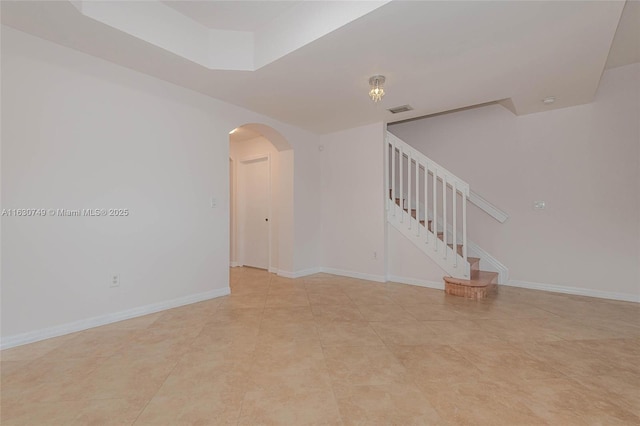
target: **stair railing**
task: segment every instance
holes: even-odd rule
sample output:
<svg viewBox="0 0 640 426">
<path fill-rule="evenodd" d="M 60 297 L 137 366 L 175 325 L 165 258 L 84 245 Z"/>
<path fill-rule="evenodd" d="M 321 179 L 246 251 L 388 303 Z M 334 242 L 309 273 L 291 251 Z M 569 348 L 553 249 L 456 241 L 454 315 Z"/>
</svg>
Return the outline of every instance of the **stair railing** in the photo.
<svg viewBox="0 0 640 426">
<path fill-rule="evenodd" d="M 452 276 L 459 278 L 469 278 L 470 269 L 467 259 L 467 201 L 470 192 L 468 184 L 391 133 L 387 132 L 385 154 L 385 192 L 387 200 L 388 221 L 407 236 L 411 235 L 415 243 L 423 244 L 423 250 Z"/>
</svg>

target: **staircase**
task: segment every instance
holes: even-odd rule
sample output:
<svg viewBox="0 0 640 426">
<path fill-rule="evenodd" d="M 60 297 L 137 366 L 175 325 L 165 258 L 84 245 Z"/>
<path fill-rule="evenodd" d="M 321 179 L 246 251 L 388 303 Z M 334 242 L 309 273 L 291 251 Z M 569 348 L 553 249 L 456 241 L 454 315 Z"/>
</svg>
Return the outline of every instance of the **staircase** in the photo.
<svg viewBox="0 0 640 426">
<path fill-rule="evenodd" d="M 484 298 L 497 289 L 498 272 L 480 271 L 480 258 L 468 256 L 467 225 L 467 203 L 470 193 L 468 184 L 387 131 L 385 155 L 385 185 L 387 221 L 443 269 L 448 275 L 444 277 L 446 294 L 476 299 Z"/>
</svg>

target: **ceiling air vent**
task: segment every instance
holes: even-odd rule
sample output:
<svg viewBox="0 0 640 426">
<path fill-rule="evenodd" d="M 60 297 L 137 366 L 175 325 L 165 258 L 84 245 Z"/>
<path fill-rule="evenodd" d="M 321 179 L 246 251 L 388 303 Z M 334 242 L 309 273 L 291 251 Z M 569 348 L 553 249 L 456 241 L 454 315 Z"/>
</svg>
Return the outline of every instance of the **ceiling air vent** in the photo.
<svg viewBox="0 0 640 426">
<path fill-rule="evenodd" d="M 414 109 L 409 105 L 403 105 L 401 106 L 400 106 L 388 109 L 392 114 L 395 114 L 410 111 Z"/>
</svg>

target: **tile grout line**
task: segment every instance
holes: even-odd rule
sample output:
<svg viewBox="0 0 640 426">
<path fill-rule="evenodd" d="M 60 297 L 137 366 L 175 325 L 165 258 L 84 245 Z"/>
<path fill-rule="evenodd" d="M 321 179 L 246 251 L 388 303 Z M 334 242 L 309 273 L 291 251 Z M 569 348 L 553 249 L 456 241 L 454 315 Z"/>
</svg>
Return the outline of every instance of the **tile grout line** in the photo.
<svg viewBox="0 0 640 426">
<path fill-rule="evenodd" d="M 131 424 L 133 426 L 138 420 L 142 414 L 146 409 L 150 403 L 158 394 L 158 393 L 164 385 L 169 377 L 171 376 L 177 367 L 181 359 L 177 359 L 176 363 L 169 373 L 167 375 L 160 386 L 159 385 L 156 391 L 153 395 L 152 395 L 144 406 L 140 411 L 134 420 Z M 181 358 L 185 355 L 183 355 L 179 358 Z"/>
</svg>

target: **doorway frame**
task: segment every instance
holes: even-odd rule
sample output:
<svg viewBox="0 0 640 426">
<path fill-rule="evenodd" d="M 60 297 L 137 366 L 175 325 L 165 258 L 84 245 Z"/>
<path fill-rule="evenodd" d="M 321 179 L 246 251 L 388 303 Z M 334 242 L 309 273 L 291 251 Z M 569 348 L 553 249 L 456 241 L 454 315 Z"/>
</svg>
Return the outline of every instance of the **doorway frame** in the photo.
<svg viewBox="0 0 640 426">
<path fill-rule="evenodd" d="M 229 226 L 230 230 L 229 235 L 229 245 L 230 243 L 229 252 L 230 259 L 229 266 L 232 267 L 236 267 L 241 266 L 239 262 L 237 252 L 238 252 L 237 245 L 237 218 L 237 178 L 236 173 L 237 167 L 237 163 L 236 159 L 229 155 L 229 177 L 230 181 L 229 196 Z"/>
<path fill-rule="evenodd" d="M 243 170 L 248 164 L 259 160 L 266 159 L 267 163 L 267 195 L 268 233 L 268 261 L 267 270 L 269 271 L 273 268 L 272 262 L 272 182 L 271 157 L 270 152 L 242 158 L 237 161 L 231 160 L 236 164 L 234 178 L 235 183 L 234 187 L 236 204 L 235 243 L 237 262 L 237 266 L 245 266 L 245 233 L 244 226 L 246 215 L 246 191 L 244 179 L 241 178 Z"/>
</svg>

